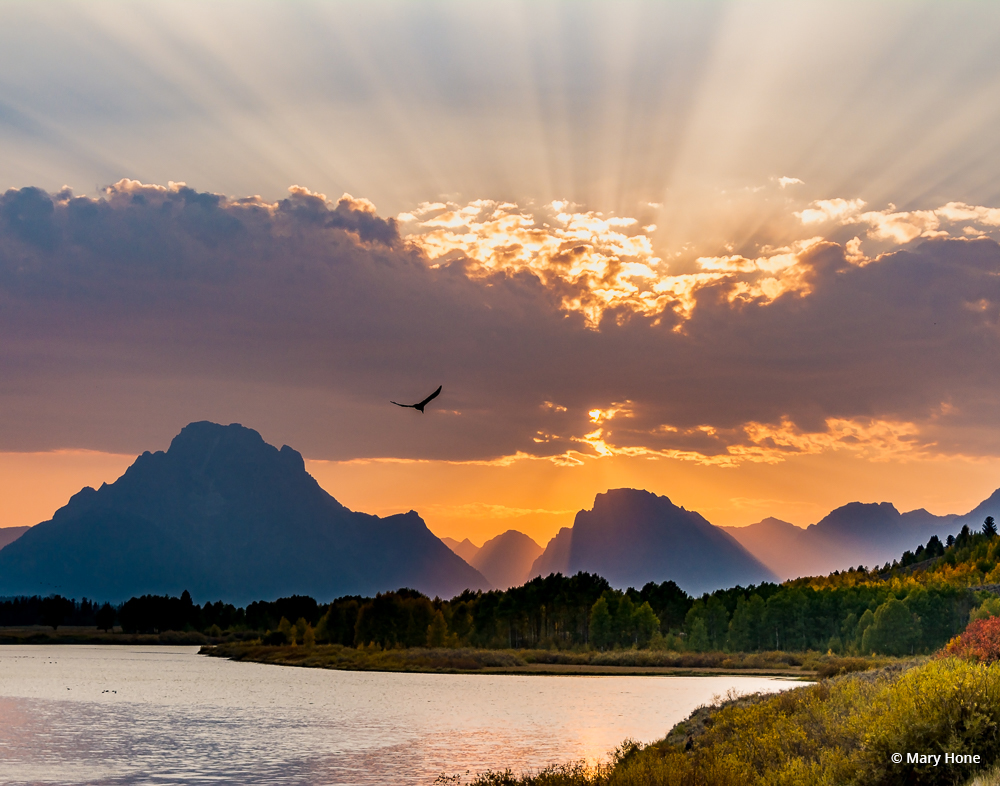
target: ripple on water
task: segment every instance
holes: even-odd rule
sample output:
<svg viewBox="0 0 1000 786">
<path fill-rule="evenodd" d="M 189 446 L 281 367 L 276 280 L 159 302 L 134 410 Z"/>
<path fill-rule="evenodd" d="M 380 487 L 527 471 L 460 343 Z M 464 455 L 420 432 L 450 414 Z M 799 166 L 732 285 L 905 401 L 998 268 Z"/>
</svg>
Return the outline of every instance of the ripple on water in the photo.
<svg viewBox="0 0 1000 786">
<path fill-rule="evenodd" d="M 649 742 L 660 737 L 694 708 L 733 688 L 741 692 L 784 690 L 800 683 L 757 677 L 629 677 L 400 674 L 314 670 L 229 662 L 197 655 L 197 648 L 50 646 L 0 646 L 0 784 L 130 784 L 305 784 L 312 785 L 430 784 L 438 774 L 510 767 L 516 771 L 585 758 L 598 759 L 627 737 Z"/>
</svg>

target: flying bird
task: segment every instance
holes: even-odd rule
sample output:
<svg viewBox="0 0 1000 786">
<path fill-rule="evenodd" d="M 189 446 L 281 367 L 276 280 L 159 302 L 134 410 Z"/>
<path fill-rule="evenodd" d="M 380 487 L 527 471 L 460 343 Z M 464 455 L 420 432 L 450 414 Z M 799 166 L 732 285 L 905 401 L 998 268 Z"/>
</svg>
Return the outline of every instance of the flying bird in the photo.
<svg viewBox="0 0 1000 786">
<path fill-rule="evenodd" d="M 426 405 L 440 394 L 442 390 L 442 386 L 439 386 L 436 390 L 423 400 L 418 403 L 409 405 L 405 404 L 400 404 L 394 401 L 389 402 L 398 406 L 408 408 L 413 408 L 423 413 Z"/>
</svg>

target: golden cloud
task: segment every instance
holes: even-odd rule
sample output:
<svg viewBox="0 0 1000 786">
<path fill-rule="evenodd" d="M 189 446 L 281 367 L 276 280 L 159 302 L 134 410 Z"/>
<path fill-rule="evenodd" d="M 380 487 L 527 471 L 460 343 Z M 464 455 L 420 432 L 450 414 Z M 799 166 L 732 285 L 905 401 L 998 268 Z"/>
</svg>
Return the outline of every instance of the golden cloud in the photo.
<svg viewBox="0 0 1000 786">
<path fill-rule="evenodd" d="M 1000 209 L 966 204 L 962 202 L 950 202 L 937 208 L 923 210 L 899 211 L 891 204 L 885 210 L 861 212 L 866 203 L 860 199 L 848 200 L 838 198 L 813 201 L 807 209 L 793 213 L 803 225 L 839 223 L 841 225 L 868 224 L 867 237 L 875 241 L 886 241 L 900 246 L 919 238 L 949 237 L 954 233 L 966 236 L 978 237 L 997 234 L 993 231 L 1000 226 Z"/>
<path fill-rule="evenodd" d="M 422 250 L 435 266 L 458 256 L 470 261 L 470 275 L 530 271 L 559 296 L 562 309 L 583 314 L 589 326 L 596 329 L 605 313 L 615 308 L 656 318 L 665 312 L 677 313 L 682 322 L 690 317 L 699 289 L 725 281 L 733 284 L 731 299 L 755 300 L 767 303 L 788 292 L 809 292 L 799 257 L 823 239 L 819 237 L 797 240 L 785 246 L 761 248 L 761 256 L 750 258 L 738 255 L 697 257 L 694 272 L 671 274 L 667 263 L 654 252 L 651 235 L 656 225 L 641 226 L 636 218 L 605 215 L 596 211 L 578 212 L 568 202 L 555 201 L 532 213 L 514 203 L 477 200 L 466 205 L 425 204 L 396 218 L 406 224 L 408 241 Z"/>
</svg>

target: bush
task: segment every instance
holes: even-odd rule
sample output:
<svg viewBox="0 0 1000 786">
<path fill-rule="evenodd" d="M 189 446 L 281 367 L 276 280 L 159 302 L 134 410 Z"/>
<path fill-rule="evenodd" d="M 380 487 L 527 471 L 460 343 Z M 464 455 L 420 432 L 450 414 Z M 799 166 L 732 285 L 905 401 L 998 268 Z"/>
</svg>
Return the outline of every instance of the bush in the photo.
<svg viewBox="0 0 1000 786">
<path fill-rule="evenodd" d="M 683 733 L 640 749 L 633 748 L 594 769 L 571 765 L 518 778 L 509 772 L 480 775 L 474 786 L 718 786 L 811 786 L 815 784 L 876 784 L 887 786 L 910 784 L 954 784 L 996 761 L 1000 748 L 1000 664 L 973 664 L 954 658 L 943 658 L 906 669 L 894 666 L 875 672 L 847 676 L 774 695 L 729 698 L 725 703 L 708 711 L 701 723 L 684 723 Z M 979 767 L 894 764 L 891 759 L 893 753 L 910 751 L 973 753 L 981 755 Z"/>
<path fill-rule="evenodd" d="M 991 663 L 1000 659 L 1000 617 L 988 617 L 973 620 L 962 634 L 950 641 L 945 650 L 947 654 L 982 663 Z"/>
<path fill-rule="evenodd" d="M 283 646 L 289 643 L 287 635 L 280 630 L 275 631 L 270 631 L 262 638 L 262 644 L 269 646 Z"/>
</svg>

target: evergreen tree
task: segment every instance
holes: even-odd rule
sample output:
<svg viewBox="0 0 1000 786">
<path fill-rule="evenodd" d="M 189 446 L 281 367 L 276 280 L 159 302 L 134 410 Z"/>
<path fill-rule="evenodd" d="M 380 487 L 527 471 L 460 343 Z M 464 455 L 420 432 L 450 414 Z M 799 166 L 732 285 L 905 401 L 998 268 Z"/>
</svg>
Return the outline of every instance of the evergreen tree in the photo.
<svg viewBox="0 0 1000 786">
<path fill-rule="evenodd" d="M 993 517 L 991 516 L 987 516 L 984 521 L 982 528 L 983 534 L 990 538 L 997 536 L 997 526 Z"/>
<path fill-rule="evenodd" d="M 66 599 L 59 595 L 55 595 L 42 600 L 40 605 L 41 617 L 45 625 L 51 626 L 55 630 L 73 613 L 75 609 L 75 605 L 72 600 Z"/>
<path fill-rule="evenodd" d="M 113 628 L 116 616 L 115 609 L 109 603 L 105 603 L 98 611 L 95 618 L 96 626 L 99 630 L 109 631 Z"/>
</svg>

